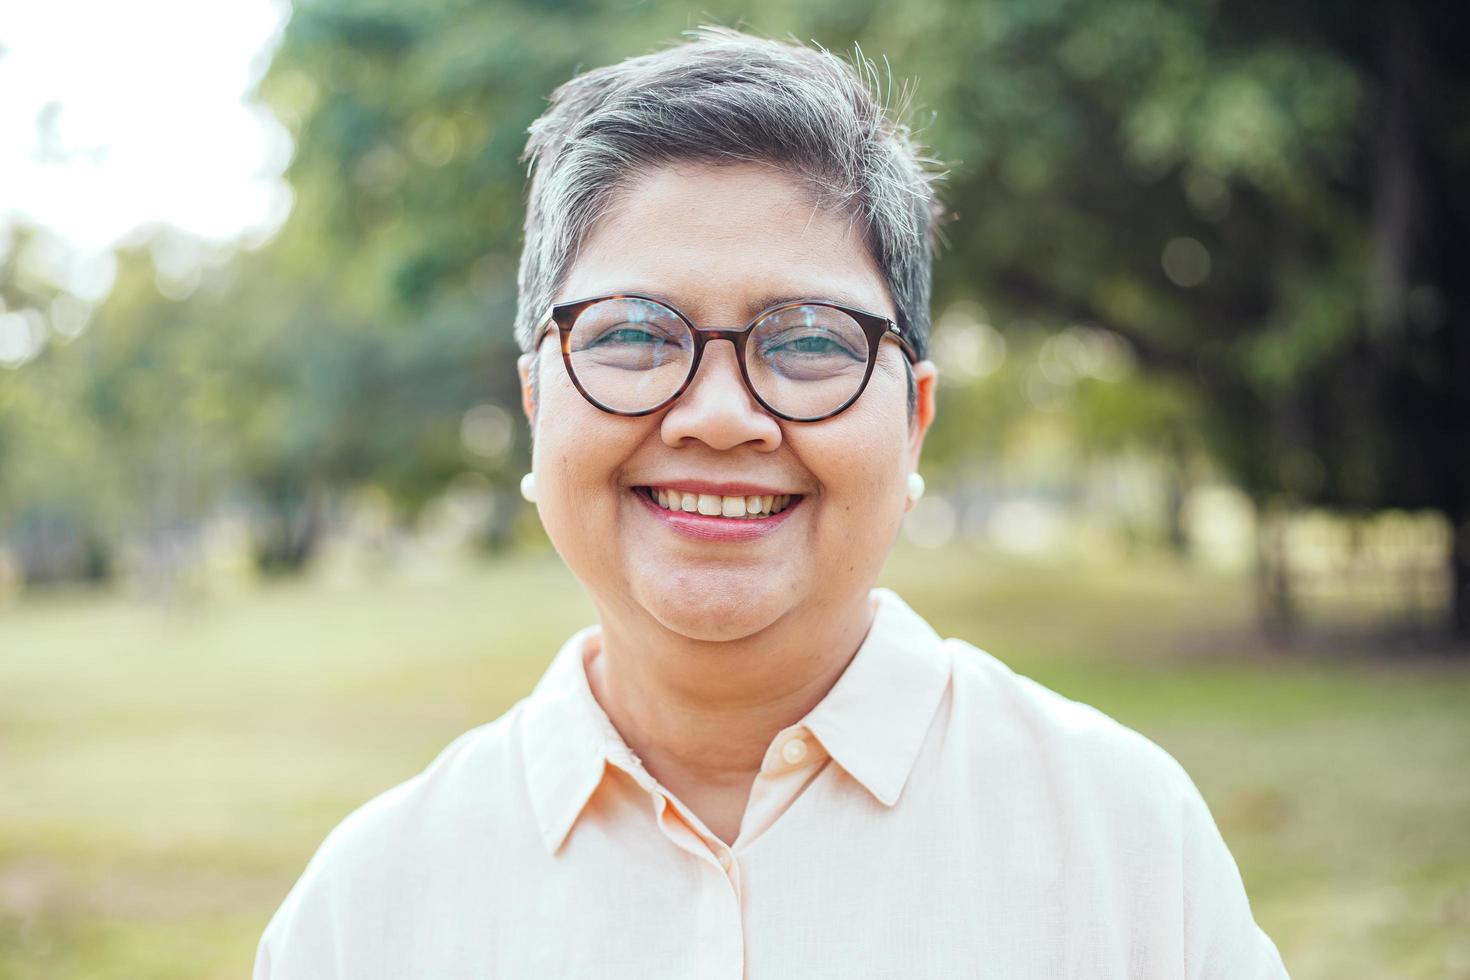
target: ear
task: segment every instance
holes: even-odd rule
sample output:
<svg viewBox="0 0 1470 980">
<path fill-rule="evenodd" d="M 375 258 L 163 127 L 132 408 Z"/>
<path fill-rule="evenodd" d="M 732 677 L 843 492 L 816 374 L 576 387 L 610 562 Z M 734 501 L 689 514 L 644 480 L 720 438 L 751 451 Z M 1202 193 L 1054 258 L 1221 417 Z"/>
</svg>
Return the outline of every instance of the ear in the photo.
<svg viewBox="0 0 1470 980">
<path fill-rule="evenodd" d="M 535 429 L 537 384 L 531 373 L 536 369 L 537 356 L 533 353 L 522 353 L 517 360 L 517 367 L 520 383 L 522 407 L 534 436 Z"/>
<path fill-rule="evenodd" d="M 937 366 L 931 361 L 926 359 L 913 366 L 916 391 L 916 405 L 910 428 L 910 441 L 907 460 L 909 472 L 918 472 L 923 442 L 936 413 Z"/>
</svg>

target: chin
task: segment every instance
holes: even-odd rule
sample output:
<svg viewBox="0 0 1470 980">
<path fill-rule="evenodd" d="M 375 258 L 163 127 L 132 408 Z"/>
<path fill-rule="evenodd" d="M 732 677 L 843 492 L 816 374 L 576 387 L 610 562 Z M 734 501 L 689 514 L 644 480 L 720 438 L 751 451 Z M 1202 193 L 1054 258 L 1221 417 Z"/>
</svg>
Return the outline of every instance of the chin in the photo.
<svg viewBox="0 0 1470 980">
<path fill-rule="evenodd" d="M 731 575 L 690 573 L 675 580 L 647 583 L 635 588 L 638 603 L 665 628 L 693 640 L 709 642 L 725 642 L 745 639 L 767 628 L 788 612 L 792 605 L 792 591 L 769 581 L 753 583 L 748 575 Z"/>
</svg>

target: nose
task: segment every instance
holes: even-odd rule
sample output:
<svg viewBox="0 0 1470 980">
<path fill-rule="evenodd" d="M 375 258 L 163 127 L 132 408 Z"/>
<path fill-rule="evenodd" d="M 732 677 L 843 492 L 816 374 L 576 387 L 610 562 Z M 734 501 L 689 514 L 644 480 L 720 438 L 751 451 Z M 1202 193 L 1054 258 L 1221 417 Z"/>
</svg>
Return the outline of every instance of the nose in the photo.
<svg viewBox="0 0 1470 980">
<path fill-rule="evenodd" d="M 783 435 L 778 420 L 763 409 L 744 385 L 734 345 L 726 340 L 711 340 L 706 347 L 698 369 L 689 386 L 665 413 L 661 423 L 661 437 L 667 445 L 677 448 L 688 444 L 691 440 L 701 442 L 713 450 L 723 451 L 747 444 L 760 451 L 772 451 L 779 447 Z"/>
</svg>

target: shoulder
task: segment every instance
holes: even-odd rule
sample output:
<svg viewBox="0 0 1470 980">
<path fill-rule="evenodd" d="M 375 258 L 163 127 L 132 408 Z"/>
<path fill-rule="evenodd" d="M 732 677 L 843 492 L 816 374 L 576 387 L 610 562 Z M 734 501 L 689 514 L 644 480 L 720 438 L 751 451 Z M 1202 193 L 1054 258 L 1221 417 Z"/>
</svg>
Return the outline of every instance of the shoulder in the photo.
<svg viewBox="0 0 1470 980">
<path fill-rule="evenodd" d="M 953 722 L 973 745 L 984 746 L 1010 760 L 1013 774 L 1043 781 L 1049 792 L 1101 807 L 1103 811 L 1138 816 L 1140 810 L 1152 810 L 1154 819 L 1167 820 L 1172 810 L 1198 792 L 1180 763 L 1159 744 L 1095 707 L 1067 697 L 1016 671 L 995 657 L 963 640 L 950 638 L 943 643 L 951 658 Z"/>
<path fill-rule="evenodd" d="M 485 857 L 466 853 L 466 842 L 499 842 L 518 847 L 516 827 L 523 790 L 518 751 L 518 724 L 524 702 L 518 703 L 497 720 L 464 733 L 447 746 L 422 772 L 373 798 L 346 817 L 328 834 L 266 928 L 257 953 L 257 976 L 339 976 L 342 929 L 370 946 L 372 934 L 353 925 L 381 921 L 399 896 L 418 892 L 430 884 L 425 878 Z M 282 971 L 281 963 L 293 963 L 291 970 Z"/>
<path fill-rule="evenodd" d="M 445 747 L 423 771 L 374 798 L 349 815 L 329 834 L 311 861 L 318 871 L 346 870 L 366 859 L 374 858 L 385 844 L 401 847 L 429 837 L 472 814 L 493 814 L 505 801 L 506 793 L 515 790 L 519 775 L 515 750 L 520 703 L 495 721 L 467 731 Z"/>
<path fill-rule="evenodd" d="M 1161 746 L 1094 707 L 1063 696 L 965 642 L 951 639 L 944 642 L 952 657 L 952 732 L 966 748 L 968 771 L 991 798 L 999 799 L 1008 819 L 1024 828 L 1025 840 L 1047 839 L 1058 881 L 1066 892 L 1079 895 L 1092 886 L 1099 902 L 1148 926 L 1144 932 L 1154 954 L 1171 956 L 1181 978 L 1284 980 L 1286 974 L 1275 946 L 1255 924 L 1239 870 L 1197 786 L 1179 762 Z"/>
</svg>

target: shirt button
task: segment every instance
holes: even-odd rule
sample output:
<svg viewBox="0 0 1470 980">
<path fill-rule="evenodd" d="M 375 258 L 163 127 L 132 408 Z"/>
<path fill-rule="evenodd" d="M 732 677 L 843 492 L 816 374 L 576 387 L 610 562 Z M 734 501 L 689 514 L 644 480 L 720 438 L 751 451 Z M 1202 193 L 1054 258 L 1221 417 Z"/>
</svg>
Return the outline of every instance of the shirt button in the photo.
<svg viewBox="0 0 1470 980">
<path fill-rule="evenodd" d="M 807 753 L 807 745 L 804 739 L 798 737 L 790 740 L 782 747 L 781 753 L 782 757 L 787 763 L 794 764 L 798 763 L 804 759 Z"/>
<path fill-rule="evenodd" d="M 732 857 L 727 853 L 722 853 L 719 857 L 719 862 L 725 871 L 729 871 L 732 863 Z"/>
</svg>

